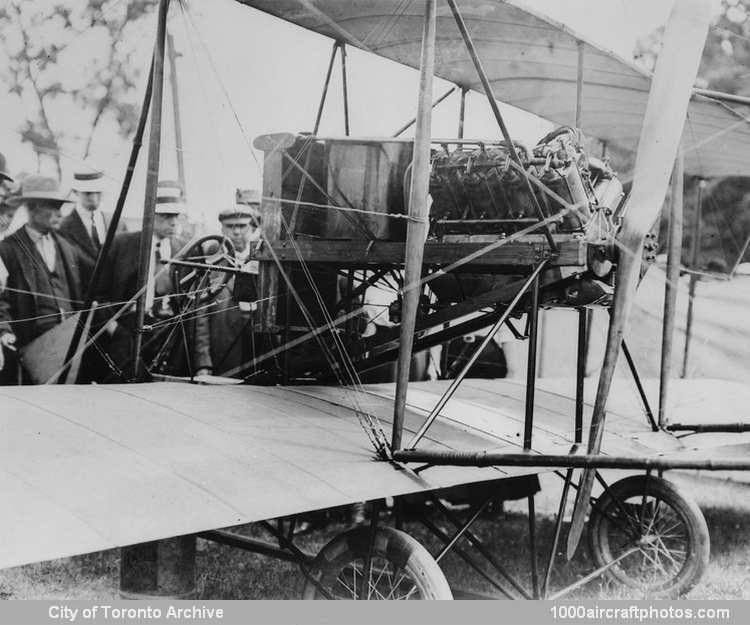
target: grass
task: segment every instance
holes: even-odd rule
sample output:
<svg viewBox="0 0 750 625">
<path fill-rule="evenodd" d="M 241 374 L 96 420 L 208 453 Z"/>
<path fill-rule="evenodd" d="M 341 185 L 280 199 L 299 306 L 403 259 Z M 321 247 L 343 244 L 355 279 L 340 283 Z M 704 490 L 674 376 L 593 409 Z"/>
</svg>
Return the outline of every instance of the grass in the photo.
<svg viewBox="0 0 750 625">
<path fill-rule="evenodd" d="M 711 563 L 701 583 L 687 597 L 691 599 L 750 599 L 750 485 L 692 475 L 674 473 L 669 477 L 697 500 L 707 519 L 711 540 Z M 198 599 L 298 599 L 305 579 L 295 565 L 199 540 L 196 576 Z M 118 598 L 119 550 L 109 551 L 40 563 L 0 571 L 0 599 L 82 599 L 97 600 Z M 507 570 L 528 585 L 530 578 L 527 547 L 528 525 L 525 501 L 507 502 L 502 511 L 494 511 L 479 520 L 473 529 Z M 554 517 L 560 485 L 556 477 L 546 474 L 542 479 L 542 492 L 537 495 L 537 536 L 540 547 L 540 571 L 548 553 L 554 527 Z M 468 593 L 497 594 L 489 584 L 464 564 L 458 556 L 450 552 L 441 563 L 452 587 Z M 586 599 L 636 599 L 642 597 L 632 591 L 615 586 L 605 579 L 598 579 L 574 591 L 568 597 Z M 591 565 L 585 549 L 580 549 L 575 559 L 557 570 L 552 579 L 552 589 L 572 583 L 590 570 Z M 309 552 L 316 552 L 331 538 L 346 527 L 342 518 L 334 517 L 318 531 L 299 537 L 298 546 Z M 439 544 L 420 523 L 409 522 L 405 528 L 436 554 Z M 264 535 L 258 526 L 245 526 L 243 532 L 260 537 Z"/>
</svg>

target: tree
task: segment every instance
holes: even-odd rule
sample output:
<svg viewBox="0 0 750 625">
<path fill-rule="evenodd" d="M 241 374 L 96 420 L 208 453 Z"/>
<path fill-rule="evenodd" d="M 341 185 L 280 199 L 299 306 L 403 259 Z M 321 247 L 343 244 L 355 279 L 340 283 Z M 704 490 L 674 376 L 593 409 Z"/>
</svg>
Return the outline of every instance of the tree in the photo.
<svg viewBox="0 0 750 625">
<path fill-rule="evenodd" d="M 696 83 L 699 87 L 750 97 L 750 0 L 722 0 L 719 14 L 708 33 Z M 750 182 L 748 178 L 730 177 L 710 182 L 705 191 L 698 268 L 723 265 L 730 269 L 736 261 L 744 240 L 750 233 Z M 688 261 L 692 243 L 698 194 L 698 179 L 686 180 L 684 204 L 685 212 L 685 236 L 683 240 L 683 262 Z M 659 29 L 636 44 L 635 61 L 651 71 L 661 48 L 663 29 Z M 746 118 L 749 111 L 733 104 Z M 750 260 L 750 250 L 745 255 L 745 260 Z"/>
<path fill-rule="evenodd" d="M 722 0 L 719 14 L 709 30 L 698 73 L 697 84 L 704 88 L 739 95 L 750 95 L 750 17 L 750 0 Z M 634 54 L 636 62 L 648 70 L 653 71 L 658 54 L 661 49 L 664 29 L 660 28 L 638 42 Z"/>
<path fill-rule="evenodd" d="M 0 79 L 12 93 L 21 99 L 27 112 L 26 119 L 19 130 L 22 141 L 30 144 L 36 152 L 39 168 L 43 157 L 52 158 L 59 177 L 62 173 L 60 154 L 72 150 L 72 144 L 83 142 L 83 149 L 75 151 L 88 157 L 95 134 L 105 119 L 113 120 L 121 136 L 126 137 L 134 130 L 138 113 L 138 98 L 134 91 L 142 70 L 131 61 L 135 48 L 131 34 L 143 25 L 144 18 L 152 11 L 158 0 L 68 0 L 64 3 L 47 0 L 8 0 L 0 10 L 0 49 L 8 59 L 0 75 Z M 87 120 L 82 123 L 85 130 L 83 136 L 66 127 L 67 116 L 62 112 L 73 107 L 85 112 Z M 96 45 L 88 48 L 86 54 L 65 57 L 69 47 L 83 32 L 90 33 Z"/>
</svg>

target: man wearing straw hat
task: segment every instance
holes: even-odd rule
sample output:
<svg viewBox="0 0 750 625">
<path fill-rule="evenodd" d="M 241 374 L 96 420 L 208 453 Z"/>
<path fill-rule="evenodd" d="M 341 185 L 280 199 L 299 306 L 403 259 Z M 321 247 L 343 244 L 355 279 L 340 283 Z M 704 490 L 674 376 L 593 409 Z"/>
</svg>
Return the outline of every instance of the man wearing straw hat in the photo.
<svg viewBox="0 0 750 625">
<path fill-rule="evenodd" d="M 180 218 L 186 211 L 180 187 L 174 182 L 159 181 L 156 200 L 151 260 L 145 292 L 146 304 L 146 325 L 161 324 L 168 328 L 168 320 L 174 313 L 170 297 L 174 293 L 169 266 L 162 262 L 174 257 L 188 242 L 179 236 Z M 137 286 L 141 231 L 120 234 L 115 237 L 99 289 L 105 300 L 115 303 L 123 303 L 135 298 L 138 290 Z M 132 366 L 132 347 L 135 335 L 140 329 L 136 327 L 135 304 L 120 319 L 108 350 L 113 360 L 122 369 Z"/>
<path fill-rule="evenodd" d="M 194 361 L 198 374 L 209 374 L 222 375 L 228 372 L 238 373 L 236 369 L 254 357 L 256 349 L 256 338 L 251 329 L 251 314 L 254 302 L 237 301 L 237 277 L 232 277 L 214 301 L 213 306 L 204 317 L 200 317 L 196 322 L 196 336 Z M 247 261 L 254 241 L 259 241 L 260 231 L 260 194 L 254 190 L 238 191 L 236 205 L 220 212 L 218 216 L 222 233 L 233 245 L 236 265 L 243 268 L 248 274 L 242 274 L 244 279 L 250 278 L 250 287 L 254 292 L 254 273 L 257 273 L 257 261 Z"/>
<path fill-rule="evenodd" d="M 60 234 L 79 249 L 90 260 L 92 267 L 105 240 L 110 220 L 109 216 L 100 209 L 102 193 L 104 186 L 104 173 L 87 160 L 74 172 L 73 187 L 77 201 L 73 211 L 63 219 L 60 228 Z M 118 225 L 118 230 L 124 230 L 123 225 Z"/>
<path fill-rule="evenodd" d="M 87 269 L 87 261 L 80 253 L 56 232 L 62 218 L 61 209 L 63 204 L 70 201 L 54 179 L 33 174 L 23 181 L 20 195 L 8 200 L 15 205 L 25 205 L 28 212 L 28 223 L 0 243 L 0 257 L 8 275 L 6 285 L 0 296 L 0 342 L 6 356 L 18 346 L 23 346 L 60 323 L 79 307 L 82 295 L 81 271 Z"/>
</svg>

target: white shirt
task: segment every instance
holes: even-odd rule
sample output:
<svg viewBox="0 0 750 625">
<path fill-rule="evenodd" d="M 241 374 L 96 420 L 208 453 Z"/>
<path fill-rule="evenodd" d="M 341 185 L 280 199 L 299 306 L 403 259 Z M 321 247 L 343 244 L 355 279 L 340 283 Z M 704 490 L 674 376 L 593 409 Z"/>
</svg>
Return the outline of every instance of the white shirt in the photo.
<svg viewBox="0 0 750 625">
<path fill-rule="evenodd" d="M 244 264 L 247 260 L 250 254 L 250 246 L 248 243 L 243 250 L 239 251 L 235 249 L 235 258 L 241 263 L 239 264 Z"/>
<path fill-rule="evenodd" d="M 54 272 L 56 264 L 56 247 L 51 234 L 43 234 L 38 231 L 28 224 L 25 225 L 27 233 L 38 250 L 50 272 Z"/>
<path fill-rule="evenodd" d="M 145 306 L 147 310 L 152 310 L 155 299 L 155 295 L 156 281 L 155 277 L 157 273 L 170 271 L 168 266 L 156 262 L 156 252 L 158 247 L 160 261 L 171 259 L 171 242 L 169 238 L 158 239 L 155 235 L 152 240 L 151 258 L 147 281 Z M 162 299 L 162 307 L 168 306 L 168 298 Z"/>
<path fill-rule="evenodd" d="M 107 229 L 104 218 L 101 210 L 90 211 L 77 205 L 75 209 L 79 216 L 90 237 L 93 242 L 93 229 L 95 227 L 100 244 L 104 243 L 106 236 Z M 93 228 L 92 225 L 92 216 L 93 218 Z"/>
</svg>

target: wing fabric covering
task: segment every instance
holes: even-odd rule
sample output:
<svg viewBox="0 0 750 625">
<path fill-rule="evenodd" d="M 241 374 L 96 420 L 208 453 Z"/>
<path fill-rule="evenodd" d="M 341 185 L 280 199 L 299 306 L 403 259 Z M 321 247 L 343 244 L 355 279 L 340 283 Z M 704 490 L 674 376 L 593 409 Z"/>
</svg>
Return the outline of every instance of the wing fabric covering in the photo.
<svg viewBox="0 0 750 625">
<path fill-rule="evenodd" d="M 563 125 L 572 125 L 575 120 L 578 42 L 583 46 L 583 77 L 582 128 L 586 135 L 600 139 L 611 149 L 635 153 L 643 124 L 652 79 L 648 73 L 610 51 L 589 42 L 565 26 L 539 14 L 512 0 L 461 0 L 458 4 L 498 100 Z M 236 0 L 244 4 L 321 34 L 411 67 L 418 68 L 424 3 L 392 0 Z M 722 103 L 696 94 L 691 99 L 682 139 L 686 174 L 705 177 L 747 175 L 750 170 L 750 127 L 744 116 Z M 436 76 L 481 93 L 482 88 L 446 2 L 438 2 Z"/>
<path fill-rule="evenodd" d="M 6 504 L 0 515 L 0 568 L 165 538 L 377 498 L 538 472 L 532 468 L 433 467 L 418 474 L 376 459 L 356 417 L 356 407 L 364 404 L 386 424 L 392 419 L 394 384 L 370 385 L 354 399 L 351 389 L 340 387 L 296 387 L 209 386 L 168 383 L 130 385 L 3 387 L 0 399 L 0 487 Z M 430 449 L 520 452 L 523 431 L 525 386 L 518 380 L 467 380 L 421 443 Z M 623 387 L 615 383 L 602 452 L 638 456 L 687 453 L 681 441 L 663 432 L 650 432 L 626 380 Z M 703 422 L 712 417 L 718 422 L 750 405 L 750 388 L 736 383 L 694 379 L 677 385 L 672 402 L 679 403 L 681 417 Z M 574 386 L 541 380 L 537 395 L 533 453 L 566 453 L 571 444 L 570 419 L 574 404 Z M 405 418 L 406 433 L 414 434 L 450 381 L 410 383 Z M 731 434 L 731 444 L 747 443 L 750 436 Z M 587 393 L 586 420 L 590 417 L 594 388 Z M 721 402 L 708 402 L 710 396 L 723 398 Z M 645 382 L 651 393 L 658 384 Z"/>
</svg>

